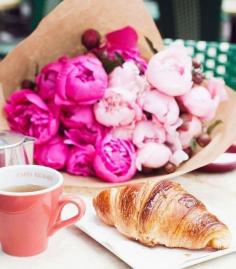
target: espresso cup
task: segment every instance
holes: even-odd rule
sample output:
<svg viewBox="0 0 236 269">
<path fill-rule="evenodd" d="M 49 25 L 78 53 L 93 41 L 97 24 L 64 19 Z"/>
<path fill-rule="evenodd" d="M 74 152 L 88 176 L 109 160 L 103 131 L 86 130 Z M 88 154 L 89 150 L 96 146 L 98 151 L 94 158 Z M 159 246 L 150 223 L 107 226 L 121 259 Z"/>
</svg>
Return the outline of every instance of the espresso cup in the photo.
<svg viewBox="0 0 236 269">
<path fill-rule="evenodd" d="M 63 189 L 63 176 L 55 170 L 46 167 L 34 165 L 17 165 L 0 168 L 0 241 L 3 251 L 9 255 L 18 256 L 33 256 L 43 251 L 47 248 L 48 238 L 58 230 L 76 222 L 85 214 L 85 206 L 82 200 L 78 196 L 62 195 Z M 73 204 L 78 208 L 78 213 L 74 216 L 65 220 L 61 220 L 61 214 L 63 207 L 68 204 Z"/>
</svg>

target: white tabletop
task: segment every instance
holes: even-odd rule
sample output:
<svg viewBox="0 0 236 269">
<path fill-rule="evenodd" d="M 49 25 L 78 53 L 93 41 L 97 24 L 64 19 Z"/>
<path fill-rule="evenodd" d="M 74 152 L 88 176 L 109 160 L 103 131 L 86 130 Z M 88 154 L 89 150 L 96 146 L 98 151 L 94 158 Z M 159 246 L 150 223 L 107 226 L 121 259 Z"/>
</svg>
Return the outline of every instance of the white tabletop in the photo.
<svg viewBox="0 0 236 269">
<path fill-rule="evenodd" d="M 0 255 L 0 268 L 3 269 L 73 269 L 123 269 L 131 268 L 95 241 L 82 232 L 74 226 L 60 231 L 51 238 L 48 249 L 43 253 L 33 257 L 27 258 L 18 258 L 9 256 L 1 252 Z M 195 266 L 189 267 L 193 269 L 220 269 L 224 268 L 231 269 L 235 269 L 236 261 L 236 254 L 231 254 Z M 155 266 L 154 268 L 159 268 Z"/>
<path fill-rule="evenodd" d="M 79 269 L 77 268 L 85 269 L 112 269 L 129 268 L 126 264 L 95 241 L 82 232 L 74 226 L 58 231 L 50 240 L 49 247 L 45 252 L 36 256 L 28 258 L 18 258 L 9 256 L 0 251 L 0 269 Z M 235 206 L 236 204 L 236 171 L 231 173 L 207 175 L 203 174 L 199 175 L 193 174 L 189 176 L 194 180 L 199 180 L 214 187 L 218 187 L 223 190 L 229 191 L 235 195 Z M 193 269 L 220 269 L 224 268 L 231 269 L 235 269 L 236 263 L 236 252 L 198 265 L 190 267 Z M 153 265 L 153 268 L 158 268 L 158 265 Z"/>
</svg>

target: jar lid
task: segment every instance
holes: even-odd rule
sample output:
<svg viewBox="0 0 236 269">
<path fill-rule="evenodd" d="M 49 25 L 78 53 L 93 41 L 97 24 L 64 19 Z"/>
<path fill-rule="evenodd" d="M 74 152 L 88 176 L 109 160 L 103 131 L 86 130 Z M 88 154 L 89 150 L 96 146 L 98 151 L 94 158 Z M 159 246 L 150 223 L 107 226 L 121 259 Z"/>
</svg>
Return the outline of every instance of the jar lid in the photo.
<svg viewBox="0 0 236 269">
<path fill-rule="evenodd" d="M 9 148 L 10 147 L 14 147 L 19 145 L 23 143 L 24 142 L 26 137 L 23 135 L 15 132 L 9 131 L 0 131 L 0 150 L 3 149 Z"/>
</svg>

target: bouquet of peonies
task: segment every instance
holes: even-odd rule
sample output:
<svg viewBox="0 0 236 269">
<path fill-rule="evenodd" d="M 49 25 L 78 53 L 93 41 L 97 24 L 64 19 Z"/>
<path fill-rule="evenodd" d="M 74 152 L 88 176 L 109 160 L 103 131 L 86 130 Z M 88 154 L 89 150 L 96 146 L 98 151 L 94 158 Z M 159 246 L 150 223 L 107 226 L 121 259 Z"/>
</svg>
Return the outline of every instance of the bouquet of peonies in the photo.
<svg viewBox="0 0 236 269">
<path fill-rule="evenodd" d="M 149 61 L 143 58 L 137 46 L 138 36 L 135 30 L 131 27 L 126 27 L 109 33 L 102 39 L 99 33 L 92 29 L 86 31 L 82 36 L 82 42 L 87 51 L 71 59 L 65 56 L 44 66 L 36 77 L 35 82 L 27 80 L 22 82 L 22 89 L 15 91 L 9 98 L 5 106 L 5 110 L 11 129 L 36 138 L 34 158 L 37 164 L 44 165 L 76 175 L 89 176 L 97 176 L 103 180 L 110 182 L 123 182 L 131 179 L 138 171 L 147 173 L 160 169 L 168 173 L 172 172 L 183 162 L 189 159 L 193 154 L 197 144 L 203 147 L 211 141 L 210 133 L 218 121 L 207 127 L 207 123 L 214 118 L 219 103 L 227 99 L 224 83 L 221 79 L 212 78 L 205 84 L 200 64 L 189 56 L 186 49 L 182 46 L 175 44 L 159 52 L 155 51 L 151 41 L 147 40 L 155 53 Z"/>
</svg>

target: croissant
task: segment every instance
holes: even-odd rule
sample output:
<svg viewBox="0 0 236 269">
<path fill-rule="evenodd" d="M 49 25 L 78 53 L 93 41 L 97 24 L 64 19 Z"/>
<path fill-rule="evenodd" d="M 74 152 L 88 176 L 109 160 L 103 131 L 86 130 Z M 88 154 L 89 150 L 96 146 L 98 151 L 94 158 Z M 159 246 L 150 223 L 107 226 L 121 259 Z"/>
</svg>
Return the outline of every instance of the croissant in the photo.
<svg viewBox="0 0 236 269">
<path fill-rule="evenodd" d="M 183 189 L 181 185 L 175 182 L 166 180 L 163 180 L 157 183 L 151 182 L 144 184 L 135 184 L 117 188 L 113 188 L 100 192 L 93 200 L 94 207 L 98 216 L 105 224 L 116 227 L 118 231 L 127 237 L 138 241 L 146 246 L 164 245 L 171 248 L 175 247 L 191 249 L 201 249 L 205 248 L 224 249 L 229 247 L 231 236 L 228 227 L 215 216 L 208 212 L 204 204 Z"/>
</svg>

